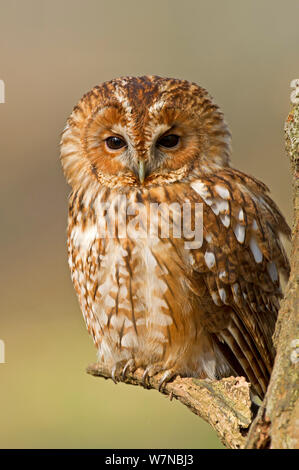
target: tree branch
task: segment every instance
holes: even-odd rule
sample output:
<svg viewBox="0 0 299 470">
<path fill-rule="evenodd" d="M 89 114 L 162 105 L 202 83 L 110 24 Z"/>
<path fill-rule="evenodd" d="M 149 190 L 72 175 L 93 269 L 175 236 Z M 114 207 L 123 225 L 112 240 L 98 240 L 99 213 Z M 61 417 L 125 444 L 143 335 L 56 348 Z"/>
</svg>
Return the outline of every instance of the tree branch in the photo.
<svg viewBox="0 0 299 470">
<path fill-rule="evenodd" d="M 204 380 L 193 378 L 186 378 L 176 377 L 174 380 L 166 384 L 161 391 L 163 394 L 167 395 L 171 398 L 176 398 L 193 412 L 202 418 L 212 426 L 225 446 L 233 448 L 240 448 L 244 447 L 248 430 L 252 419 L 251 414 L 251 403 L 249 391 L 250 386 L 243 377 L 231 377 L 216 381 Z M 86 370 L 89 374 L 107 379 L 111 379 L 111 371 L 101 364 L 97 363 L 89 366 Z M 128 373 L 123 382 L 131 385 L 144 386 L 142 381 L 143 369 L 138 369 L 133 373 Z M 162 374 L 158 374 L 149 378 L 147 388 L 158 390 L 159 384 Z"/>
</svg>

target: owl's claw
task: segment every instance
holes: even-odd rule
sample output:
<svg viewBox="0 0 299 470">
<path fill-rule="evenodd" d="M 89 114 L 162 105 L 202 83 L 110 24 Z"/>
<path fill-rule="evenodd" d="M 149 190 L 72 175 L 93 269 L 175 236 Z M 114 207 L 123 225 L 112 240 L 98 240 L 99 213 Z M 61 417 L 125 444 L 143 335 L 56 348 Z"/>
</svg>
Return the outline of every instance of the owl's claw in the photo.
<svg viewBox="0 0 299 470">
<path fill-rule="evenodd" d="M 123 361 L 117 362 L 113 367 L 111 371 L 111 378 L 116 385 L 118 381 L 125 381 L 127 372 L 129 371 L 133 373 L 136 368 L 135 359 L 131 358 L 124 363 Z M 155 364 L 151 364 L 146 367 L 143 373 L 142 379 L 142 383 L 145 388 L 149 387 L 148 386 L 148 382 L 149 378 L 163 371 L 163 366 L 160 362 Z M 169 369 L 165 371 L 164 368 L 164 373 L 161 378 L 159 382 L 158 389 L 161 393 L 163 386 L 173 378 L 177 374 L 175 369 Z"/>
<path fill-rule="evenodd" d="M 147 366 L 143 374 L 142 379 L 142 383 L 144 387 L 147 387 L 148 383 L 149 371 L 151 370 L 152 366 L 150 365 L 148 366 Z"/>
<path fill-rule="evenodd" d="M 127 361 L 126 362 L 122 361 L 116 363 L 113 367 L 111 371 L 111 377 L 113 381 L 115 384 L 120 381 L 124 381 L 128 370 L 133 371 L 134 371 L 135 366 L 135 362 L 132 358 Z"/>
<path fill-rule="evenodd" d="M 111 373 L 111 377 L 114 383 L 117 384 L 116 376 L 115 376 L 116 374 L 117 364 L 115 364 L 112 369 Z"/>
<path fill-rule="evenodd" d="M 165 387 L 166 383 L 170 381 L 176 374 L 176 372 L 172 369 L 168 369 L 170 370 L 166 370 L 161 379 L 159 383 L 159 387 L 158 388 L 159 392 L 161 392 L 164 385 Z"/>
<path fill-rule="evenodd" d="M 123 381 L 126 377 L 126 374 L 128 370 L 133 371 L 135 364 L 135 363 L 134 359 L 130 358 L 126 363 L 124 367 L 121 376 Z"/>
<path fill-rule="evenodd" d="M 154 364 L 148 365 L 144 371 L 142 379 L 142 383 L 144 387 L 147 387 L 149 378 L 162 371 L 163 371 L 163 365 L 159 363 L 158 364 Z M 161 393 L 162 387 L 169 381 L 177 374 L 175 370 L 176 369 L 169 369 L 164 372 L 164 373 L 159 383 L 158 389 Z"/>
<path fill-rule="evenodd" d="M 162 364 L 151 364 L 147 366 L 143 374 L 142 381 L 143 386 L 146 387 L 147 387 L 148 383 L 148 379 L 163 370 L 163 368 Z"/>
</svg>

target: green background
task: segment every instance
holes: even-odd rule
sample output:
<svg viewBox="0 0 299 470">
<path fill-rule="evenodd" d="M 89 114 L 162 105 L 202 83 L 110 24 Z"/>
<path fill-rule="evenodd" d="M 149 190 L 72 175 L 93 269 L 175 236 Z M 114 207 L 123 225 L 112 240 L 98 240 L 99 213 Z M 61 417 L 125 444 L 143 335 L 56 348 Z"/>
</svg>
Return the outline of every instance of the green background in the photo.
<svg viewBox="0 0 299 470">
<path fill-rule="evenodd" d="M 6 104 L 0 104 L 1 208 L 1 289 L 0 338 L 5 341 L 6 363 L 0 365 L 0 447 L 14 447 L 202 448 L 220 448 L 221 444 L 212 429 L 177 402 L 169 400 L 158 393 L 94 378 L 85 374 L 85 367 L 95 360 L 95 350 L 86 330 L 71 283 L 67 264 L 66 245 L 67 187 L 59 163 L 59 139 L 67 117 L 82 94 L 98 83 L 122 75 L 156 74 L 192 80 L 207 88 L 224 112 L 233 134 L 233 165 L 261 179 L 271 187 L 272 195 L 290 222 L 291 218 L 291 196 L 289 164 L 284 152 L 283 125 L 289 108 L 290 80 L 299 76 L 299 2 L 266 0 L 206 0 L 97 1 L 93 0 L 13 1 L 0 1 L 0 77 L 6 84 Z"/>
</svg>

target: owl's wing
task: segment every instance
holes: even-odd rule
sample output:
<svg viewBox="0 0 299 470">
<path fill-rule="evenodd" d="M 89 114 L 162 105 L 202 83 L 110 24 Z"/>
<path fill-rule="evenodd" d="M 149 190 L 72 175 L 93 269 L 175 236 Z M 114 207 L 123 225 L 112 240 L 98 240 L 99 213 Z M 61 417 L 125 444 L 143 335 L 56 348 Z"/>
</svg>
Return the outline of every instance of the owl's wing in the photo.
<svg viewBox="0 0 299 470">
<path fill-rule="evenodd" d="M 243 371 L 260 396 L 265 392 L 271 371 L 274 357 L 274 350 L 272 341 L 281 295 L 279 272 L 289 276 L 289 262 L 279 238 L 279 232 L 290 237 L 290 229 L 279 210 L 267 193 L 268 189 L 263 183 L 236 170 L 228 168 L 210 178 L 201 178 L 192 182 L 191 187 L 197 198 L 203 202 L 203 243 L 200 249 L 191 250 L 193 260 L 194 278 L 205 284 L 210 302 L 206 302 L 205 309 L 210 312 L 203 320 L 205 327 L 214 337 L 231 366 L 238 374 Z"/>
</svg>

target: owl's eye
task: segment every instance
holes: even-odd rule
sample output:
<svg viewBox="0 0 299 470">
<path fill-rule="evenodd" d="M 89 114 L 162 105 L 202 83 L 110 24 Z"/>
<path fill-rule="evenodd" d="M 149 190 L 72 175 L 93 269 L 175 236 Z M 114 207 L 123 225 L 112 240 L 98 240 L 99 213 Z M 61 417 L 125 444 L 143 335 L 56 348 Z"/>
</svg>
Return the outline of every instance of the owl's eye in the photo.
<svg viewBox="0 0 299 470">
<path fill-rule="evenodd" d="M 174 147 L 178 144 L 179 140 L 179 136 L 174 134 L 171 134 L 163 136 L 158 140 L 157 144 L 163 147 L 170 148 Z"/>
<path fill-rule="evenodd" d="M 109 149 L 116 150 L 126 146 L 126 144 L 125 140 L 119 137 L 115 136 L 112 136 L 105 139 L 106 144 Z"/>
</svg>

